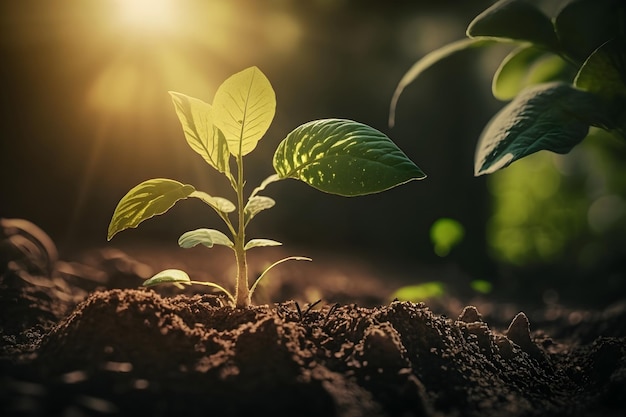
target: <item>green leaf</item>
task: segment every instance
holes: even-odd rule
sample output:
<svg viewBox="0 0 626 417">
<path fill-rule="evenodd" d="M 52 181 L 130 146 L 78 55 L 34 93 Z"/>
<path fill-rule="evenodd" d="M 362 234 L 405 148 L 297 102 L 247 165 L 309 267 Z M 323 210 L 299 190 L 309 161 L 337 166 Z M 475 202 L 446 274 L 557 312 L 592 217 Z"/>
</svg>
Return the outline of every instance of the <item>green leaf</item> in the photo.
<svg viewBox="0 0 626 417">
<path fill-rule="evenodd" d="M 596 93 L 609 99 L 619 96 L 626 97 L 626 42 L 616 39 L 606 43 L 596 50 L 589 56 L 580 69 L 574 81 L 575 86 L 586 91 Z"/>
<path fill-rule="evenodd" d="M 233 212 L 236 208 L 234 204 L 230 200 L 220 197 L 214 197 L 205 192 L 199 191 L 195 191 L 189 195 L 191 197 L 198 198 L 213 208 L 217 211 L 224 213 L 229 213 Z"/>
<path fill-rule="evenodd" d="M 270 208 L 274 206 L 276 202 L 271 198 L 257 195 L 250 197 L 244 209 L 245 225 L 257 214 L 262 211 Z"/>
<path fill-rule="evenodd" d="M 500 0 L 474 18 L 468 27 L 466 33 L 470 38 L 487 37 L 520 41 L 527 41 L 537 45 L 546 47 L 552 50 L 557 50 L 558 41 L 551 20 L 546 15 L 528 1 L 522 0 Z"/>
<path fill-rule="evenodd" d="M 188 198 L 195 190 L 193 186 L 169 179 L 158 178 L 145 181 L 131 189 L 120 201 L 115 210 L 108 228 L 108 232 L 107 239 L 110 240 L 117 233 L 128 228 L 135 228 L 142 222 L 156 215 L 161 215 L 171 208 L 177 201 Z"/>
<path fill-rule="evenodd" d="M 345 196 L 356 196 L 380 192 L 410 181 L 425 178 L 425 174 L 384 134 L 373 128 L 355 121 L 340 119 L 323 119 L 304 124 L 293 130 L 279 145 L 274 155 L 273 162 L 274 169 L 281 178 L 293 178 L 301 180 L 322 191 Z"/>
<path fill-rule="evenodd" d="M 244 248 L 246 251 L 253 248 L 257 247 L 261 247 L 280 246 L 283 244 L 280 242 L 268 239 L 251 239 L 251 240 L 247 242 Z"/>
<path fill-rule="evenodd" d="M 166 283 L 191 284 L 191 280 L 187 273 L 181 270 L 175 269 L 168 269 L 160 272 L 143 282 L 142 286 L 148 287 Z"/>
<path fill-rule="evenodd" d="M 454 219 L 448 218 L 439 218 L 431 225 L 430 232 L 430 237 L 433 244 L 435 253 L 442 257 L 447 256 L 454 246 L 458 244 L 463 240 L 465 233 L 465 229 L 461 223 Z"/>
<path fill-rule="evenodd" d="M 220 172 L 225 173 L 229 172 L 229 162 L 230 154 L 228 150 L 228 145 L 223 134 L 213 123 L 212 109 L 210 105 L 198 99 L 190 97 L 180 93 L 170 91 L 177 115 L 182 125 L 186 140 L 192 149 L 204 158 L 205 161 Z"/>
<path fill-rule="evenodd" d="M 586 137 L 590 124 L 603 123 L 605 117 L 603 104 L 595 95 L 576 89 L 566 83 L 547 83 L 525 90 L 499 112 L 489 123 L 484 130 L 479 140 L 475 157 L 475 176 L 492 173 L 519 159 L 541 150 L 546 150 L 562 154 L 568 152 Z"/>
<path fill-rule="evenodd" d="M 252 151 L 268 129 L 275 115 L 276 99 L 274 91 L 268 79 L 257 67 L 250 67 L 228 78 L 217 90 L 213 103 L 214 122 L 225 135 L 230 153 L 236 156 L 245 155 Z"/>
<path fill-rule="evenodd" d="M 581 64 L 599 47 L 607 41 L 624 36 L 624 17 L 626 13 L 626 2 L 622 0 L 570 0 L 555 18 L 554 26 L 559 39 L 562 50 L 569 56 Z"/>
<path fill-rule="evenodd" d="M 559 79 L 567 80 L 570 68 L 567 62 L 557 55 L 532 46 L 522 46 L 511 52 L 502 62 L 496 72 L 493 79 L 492 90 L 494 97 L 503 100 L 510 100 L 525 88 L 534 85 L 545 82 L 555 81 Z"/>
<path fill-rule="evenodd" d="M 253 190 L 250 196 L 250 198 L 254 197 L 255 196 L 260 192 L 264 190 L 269 184 L 282 180 L 277 174 L 272 174 L 264 180 L 263 181 L 260 185 Z"/>
<path fill-rule="evenodd" d="M 200 244 L 210 248 L 217 244 L 232 248 L 235 246 L 230 239 L 223 233 L 217 230 L 211 229 L 202 228 L 194 230 L 182 234 L 178 241 L 179 246 L 183 248 L 189 248 L 194 247 Z"/>
<path fill-rule="evenodd" d="M 464 39 L 453 42 L 431 52 L 426 55 L 419 60 L 405 73 L 396 87 L 391 100 L 388 124 L 392 128 L 395 123 L 395 117 L 397 104 L 400 97 L 405 88 L 414 81 L 426 70 L 431 67 L 436 63 L 458 52 L 468 49 L 480 47 L 497 42 L 491 39 Z"/>
</svg>

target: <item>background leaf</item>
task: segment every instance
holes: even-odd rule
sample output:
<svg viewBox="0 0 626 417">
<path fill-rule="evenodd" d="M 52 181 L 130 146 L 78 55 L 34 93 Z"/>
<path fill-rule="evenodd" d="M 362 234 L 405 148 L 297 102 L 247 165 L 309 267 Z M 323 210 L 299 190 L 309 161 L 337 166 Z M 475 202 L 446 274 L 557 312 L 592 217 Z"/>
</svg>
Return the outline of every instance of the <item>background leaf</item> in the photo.
<svg viewBox="0 0 626 417">
<path fill-rule="evenodd" d="M 204 158 L 206 162 L 220 172 L 225 173 L 229 172 L 229 161 L 230 155 L 224 135 L 213 123 L 212 110 L 210 105 L 198 99 L 190 97 L 180 93 L 170 91 L 177 115 L 182 125 L 186 140 L 192 149 Z"/>
<path fill-rule="evenodd" d="M 606 43 L 592 53 L 581 67 L 574 81 L 575 86 L 586 91 L 593 92 L 608 98 L 612 98 L 618 95 L 626 97 L 626 42 L 616 39 Z"/>
<path fill-rule="evenodd" d="M 345 196 L 355 196 L 380 192 L 412 180 L 423 179 L 425 175 L 386 135 L 371 127 L 354 121 L 341 119 L 324 119 L 310 122 L 296 128 L 280 143 L 274 155 L 273 164 L 276 171 L 281 178 L 297 178 L 322 191 Z"/>
<path fill-rule="evenodd" d="M 224 132 L 230 153 L 236 156 L 245 155 L 252 151 L 268 129 L 275 115 L 276 99 L 274 91 L 268 79 L 257 67 L 251 67 L 233 75 L 221 84 L 217 91 L 213 102 L 214 118 L 214 123 Z"/>
<path fill-rule="evenodd" d="M 570 84 L 560 83 L 547 83 L 525 90 L 499 112 L 486 127 L 479 140 L 475 157 L 475 176 L 492 173 L 523 157 L 541 150 L 547 150 L 558 153 L 566 153 L 586 137 L 590 124 L 600 123 L 605 117 L 602 104 L 595 95 L 573 88 Z"/>
<path fill-rule="evenodd" d="M 388 124 L 392 128 L 395 123 L 395 118 L 397 103 L 400 96 L 406 87 L 414 81 L 426 70 L 438 62 L 460 51 L 483 46 L 496 42 L 494 40 L 486 39 L 462 39 L 446 45 L 427 54 L 419 60 L 405 73 L 396 87 L 391 100 Z"/>
<path fill-rule="evenodd" d="M 232 248 L 235 246 L 230 239 L 223 233 L 214 229 L 201 228 L 194 230 L 182 234 L 178 241 L 179 246 L 183 248 L 189 248 L 194 247 L 200 244 L 210 248 L 217 244 Z"/>
<path fill-rule="evenodd" d="M 567 3 L 556 17 L 554 24 L 560 43 L 561 47 L 566 54 L 581 64 L 599 47 L 606 42 L 624 35 L 623 20 L 626 13 L 626 2 L 622 0 L 574 0 Z"/>
<path fill-rule="evenodd" d="M 492 88 L 493 96 L 501 100 L 509 100 L 513 98 L 525 88 L 534 85 L 545 82 L 560 80 L 566 80 L 573 75 L 568 63 L 559 56 L 536 47 L 530 46 L 523 46 L 517 48 L 504 58 L 496 72 L 493 79 Z"/>
<path fill-rule="evenodd" d="M 522 41 L 527 41 L 537 45 L 544 46 L 552 50 L 558 50 L 558 43 L 551 20 L 532 4 L 524 0 L 500 0 L 474 18 L 467 28 L 467 37 L 489 37 Z"/>
<path fill-rule="evenodd" d="M 195 190 L 193 186 L 169 179 L 158 178 L 145 181 L 131 189 L 120 201 L 115 210 L 108 228 L 108 234 L 107 239 L 110 240 L 117 233 L 128 228 L 135 228 L 142 222 L 156 215 L 163 214 L 173 206 L 179 200 L 188 198 Z"/>
</svg>

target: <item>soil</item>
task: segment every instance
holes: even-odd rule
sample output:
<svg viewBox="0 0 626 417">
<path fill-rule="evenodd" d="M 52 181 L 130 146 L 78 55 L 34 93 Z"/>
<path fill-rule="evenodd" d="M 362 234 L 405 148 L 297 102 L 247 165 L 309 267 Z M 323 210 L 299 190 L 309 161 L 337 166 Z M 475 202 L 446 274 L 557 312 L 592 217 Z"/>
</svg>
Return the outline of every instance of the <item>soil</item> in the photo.
<svg viewBox="0 0 626 417">
<path fill-rule="evenodd" d="M 138 286 L 160 264 L 172 259 L 152 248 L 132 253 L 111 247 L 88 250 L 69 260 L 59 258 L 55 245 L 40 228 L 24 220 L 1 219 L 0 274 L 0 355 L 1 359 L 0 416 L 192 416 L 199 415 L 238 416 L 249 415 L 349 417 L 364 416 L 626 416 L 626 301 L 596 311 L 571 309 L 554 305 L 541 311 L 524 312 L 512 305 L 485 299 L 464 305 L 465 300 L 449 299 L 429 304 L 385 300 L 389 285 L 363 275 L 356 290 L 341 284 L 340 274 L 331 268 L 317 270 L 316 289 L 307 278 L 272 278 L 277 284 L 265 288 L 265 295 L 281 301 L 240 309 L 225 306 L 223 297 L 193 288 L 182 292 L 173 288 L 149 289 Z M 294 294 L 324 295 L 318 303 L 288 298 Z M 192 259 L 176 259 L 194 269 Z M 143 259 L 158 259 L 153 266 Z"/>
</svg>

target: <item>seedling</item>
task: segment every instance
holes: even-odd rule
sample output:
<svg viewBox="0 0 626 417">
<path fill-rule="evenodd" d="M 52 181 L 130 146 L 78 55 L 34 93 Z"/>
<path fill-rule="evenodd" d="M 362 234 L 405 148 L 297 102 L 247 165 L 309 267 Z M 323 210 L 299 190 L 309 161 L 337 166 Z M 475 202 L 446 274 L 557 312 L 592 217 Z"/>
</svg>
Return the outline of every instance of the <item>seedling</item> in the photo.
<svg viewBox="0 0 626 417">
<path fill-rule="evenodd" d="M 182 248 L 190 248 L 200 244 L 210 248 L 216 245 L 223 245 L 233 250 L 237 267 L 234 294 L 222 286 L 212 282 L 192 281 L 185 271 L 168 269 L 158 273 L 142 284 L 148 286 L 169 283 L 179 286 L 197 284 L 211 286 L 225 293 L 235 307 L 249 307 L 254 289 L 270 269 L 287 260 L 311 260 L 305 257 L 287 257 L 272 264 L 249 287 L 247 251 L 259 247 L 278 246 L 282 243 L 269 239 L 248 239 L 245 229 L 257 214 L 274 206 L 276 202 L 271 198 L 261 194 L 268 185 L 289 178 L 298 179 L 323 192 L 346 196 L 357 196 L 381 192 L 408 182 L 425 178 L 425 174 L 383 133 L 362 123 L 343 119 L 320 119 L 303 124 L 290 132 L 278 146 L 273 157 L 274 173 L 264 180 L 245 198 L 244 156 L 253 151 L 259 141 L 266 133 L 274 117 L 276 104 L 275 92 L 266 76 L 256 67 L 250 67 L 228 78 L 216 91 L 212 105 L 201 100 L 176 92 L 170 93 L 187 142 L 209 165 L 226 177 L 235 194 L 235 202 L 197 190 L 193 186 L 170 179 L 158 178 L 145 181 L 130 190 L 118 203 L 108 228 L 108 240 L 124 229 L 135 228 L 143 221 L 166 212 L 179 201 L 192 197 L 203 201 L 222 219 L 231 237 L 219 230 L 203 228 L 186 232 L 177 241 Z"/>
<path fill-rule="evenodd" d="M 528 0 L 500 0 L 473 19 L 466 31 L 467 37 L 431 52 L 415 63 L 399 82 L 391 102 L 389 125 L 394 126 L 397 102 L 404 89 L 435 63 L 459 51 L 505 43 L 515 47 L 503 60 L 493 76 L 492 89 L 494 97 L 510 102 L 499 111 L 487 125 L 479 138 L 474 159 L 476 176 L 492 173 L 507 166 L 517 160 L 542 150 L 565 154 L 587 137 L 590 127 L 598 128 L 609 132 L 621 140 L 626 140 L 626 3 L 622 0 L 566 0 L 553 17 L 534 6 L 539 2 Z M 542 6 L 559 5 L 550 0 L 544 0 Z"/>
</svg>

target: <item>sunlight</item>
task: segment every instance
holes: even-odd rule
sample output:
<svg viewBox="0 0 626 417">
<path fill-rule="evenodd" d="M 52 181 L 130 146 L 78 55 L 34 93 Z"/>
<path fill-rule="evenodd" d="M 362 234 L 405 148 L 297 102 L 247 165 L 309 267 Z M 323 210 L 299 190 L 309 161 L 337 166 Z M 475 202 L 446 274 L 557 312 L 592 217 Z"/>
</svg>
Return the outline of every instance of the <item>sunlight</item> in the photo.
<svg viewBox="0 0 626 417">
<path fill-rule="evenodd" d="M 116 0 L 118 16 L 121 23 L 131 30 L 148 31 L 154 31 L 175 29 L 179 22 L 177 22 L 177 11 L 174 0 Z"/>
</svg>

